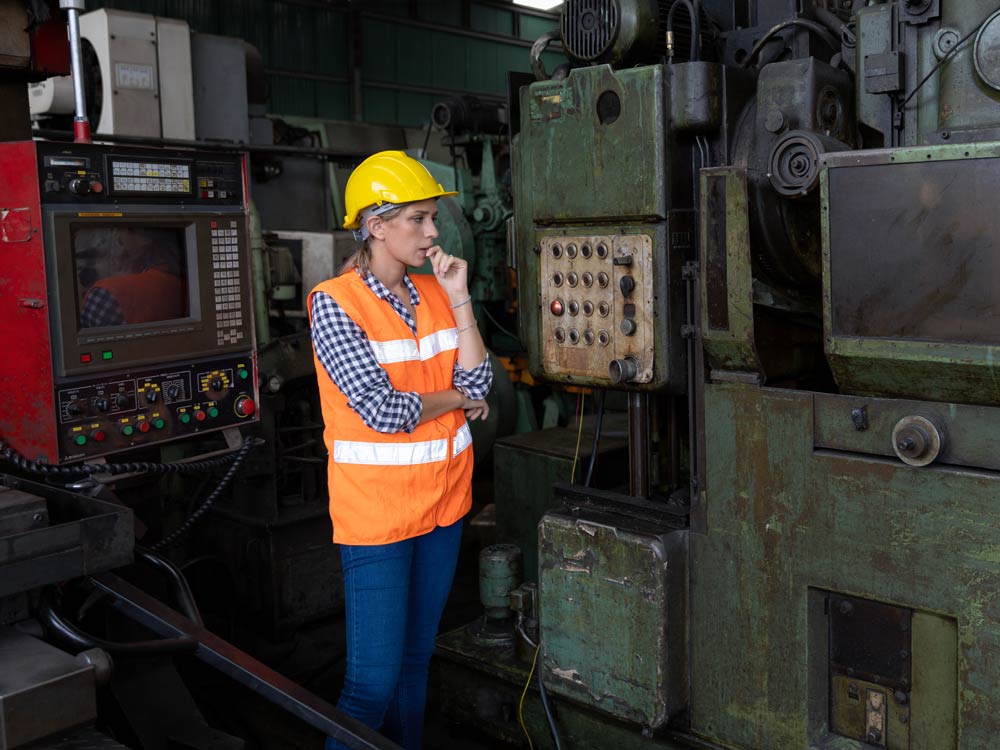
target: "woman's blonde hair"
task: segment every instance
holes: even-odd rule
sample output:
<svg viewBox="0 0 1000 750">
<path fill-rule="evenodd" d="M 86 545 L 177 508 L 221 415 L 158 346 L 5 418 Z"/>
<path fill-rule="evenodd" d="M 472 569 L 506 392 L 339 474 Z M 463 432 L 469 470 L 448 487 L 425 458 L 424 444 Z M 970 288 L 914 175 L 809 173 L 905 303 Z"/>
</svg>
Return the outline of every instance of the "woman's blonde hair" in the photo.
<svg viewBox="0 0 1000 750">
<path fill-rule="evenodd" d="M 371 251 L 370 242 L 370 238 L 360 241 L 358 249 L 345 261 L 338 273 L 340 275 L 352 270 L 357 269 L 362 275 L 366 275 L 370 271 Z M 388 210 L 379 216 L 386 221 L 393 219 L 401 213 L 405 205 Z"/>
</svg>

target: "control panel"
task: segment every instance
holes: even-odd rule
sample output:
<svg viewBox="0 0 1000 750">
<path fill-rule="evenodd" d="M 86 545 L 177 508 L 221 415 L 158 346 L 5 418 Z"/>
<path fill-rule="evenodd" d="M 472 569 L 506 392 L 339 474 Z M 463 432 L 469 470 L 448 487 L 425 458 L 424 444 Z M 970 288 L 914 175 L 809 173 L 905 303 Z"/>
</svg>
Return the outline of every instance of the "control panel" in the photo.
<svg viewBox="0 0 1000 750">
<path fill-rule="evenodd" d="M 546 374 L 552 376 L 576 376 L 587 379 L 610 380 L 613 384 L 650 383 L 654 376 L 654 280 L 651 266 L 653 241 L 648 234 L 619 234 L 615 235 L 547 236 L 540 239 L 542 365 Z"/>
<path fill-rule="evenodd" d="M 89 379 L 61 386 L 56 393 L 60 461 L 75 460 L 102 455 L 144 445 L 149 445 L 208 430 L 237 425 L 251 420 L 256 410 L 253 360 L 245 356 L 209 359 L 164 369 L 153 369 L 96 379 Z"/>
</svg>

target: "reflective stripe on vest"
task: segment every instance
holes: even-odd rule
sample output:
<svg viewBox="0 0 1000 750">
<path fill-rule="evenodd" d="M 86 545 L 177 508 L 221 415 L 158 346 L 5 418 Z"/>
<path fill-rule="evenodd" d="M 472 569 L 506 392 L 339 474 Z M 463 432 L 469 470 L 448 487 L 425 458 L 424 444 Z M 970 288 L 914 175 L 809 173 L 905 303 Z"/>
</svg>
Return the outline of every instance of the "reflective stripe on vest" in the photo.
<svg viewBox="0 0 1000 750">
<path fill-rule="evenodd" d="M 409 443 L 380 443 L 356 441 L 334 440 L 334 462 L 342 464 L 386 465 L 403 466 L 431 463 L 447 459 L 447 439 L 434 440 Z M 468 424 L 462 424 L 457 431 L 453 440 L 452 458 L 457 456 L 472 444 L 472 437 Z"/>
<path fill-rule="evenodd" d="M 426 361 L 445 351 L 458 349 L 458 336 L 456 328 L 449 328 L 435 332 L 424 337 L 418 342 L 412 339 L 381 341 L 370 341 L 376 360 L 380 365 L 393 364 L 410 361 Z"/>
</svg>

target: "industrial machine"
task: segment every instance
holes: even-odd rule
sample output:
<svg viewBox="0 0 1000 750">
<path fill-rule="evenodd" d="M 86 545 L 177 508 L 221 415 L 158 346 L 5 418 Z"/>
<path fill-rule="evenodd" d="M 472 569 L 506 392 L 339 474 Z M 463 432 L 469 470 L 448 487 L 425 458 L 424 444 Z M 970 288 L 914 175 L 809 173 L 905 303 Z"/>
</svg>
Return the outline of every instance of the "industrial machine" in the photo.
<svg viewBox="0 0 1000 750">
<path fill-rule="evenodd" d="M 240 156 L 88 145 L 23 142 L 0 145 L 2 227 L 4 303 L 2 334 L 5 345 L 21 356 L 4 359 L 0 373 L 6 392 L 19 394 L 23 407 L 4 409 L 0 430 L 10 447 L 31 460 L 62 463 L 256 421 L 257 385 L 243 163 Z"/>
<path fill-rule="evenodd" d="M 566 481 L 497 500 L 497 525 L 514 533 L 482 560 L 483 620 L 440 637 L 436 683 L 445 713 L 516 745 L 529 737 L 534 747 L 963 750 L 992 747 L 1000 729 L 1000 694 L 994 676 L 1000 626 L 994 593 L 1000 585 L 994 502 L 999 488 L 995 444 L 1000 421 L 994 359 L 997 340 L 996 213 L 992 206 L 1000 178 L 1000 73 L 996 55 L 1000 8 L 979 1 L 753 3 L 566 0 L 559 36 L 571 64 L 520 89 L 514 146 L 514 239 L 522 333 L 536 378 L 627 394 L 629 455 L 614 492 Z M 546 452 L 507 454 L 508 471 L 545 475 Z M 537 550 L 537 566 L 517 573 L 518 548 Z"/>
</svg>

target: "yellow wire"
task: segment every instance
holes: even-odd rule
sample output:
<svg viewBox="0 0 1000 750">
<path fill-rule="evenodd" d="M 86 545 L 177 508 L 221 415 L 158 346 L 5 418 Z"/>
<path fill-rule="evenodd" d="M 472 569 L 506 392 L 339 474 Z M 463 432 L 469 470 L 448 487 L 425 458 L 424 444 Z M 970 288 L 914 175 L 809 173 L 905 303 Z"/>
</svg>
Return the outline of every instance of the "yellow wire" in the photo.
<svg viewBox="0 0 1000 750">
<path fill-rule="evenodd" d="M 534 673 L 541 643 L 536 648 L 531 668 L 523 691 L 520 700 L 518 708 L 518 717 L 520 725 L 528 741 L 529 750 L 533 750 L 533 744 L 523 719 L 523 704 Z"/>
<path fill-rule="evenodd" d="M 577 466 L 579 454 L 582 432 L 583 414 L 584 410 L 583 409 L 585 397 L 583 393 L 580 393 L 578 399 L 578 433 L 575 451 L 574 458 L 571 470 L 570 484 L 574 484 L 575 472 Z"/>
</svg>

